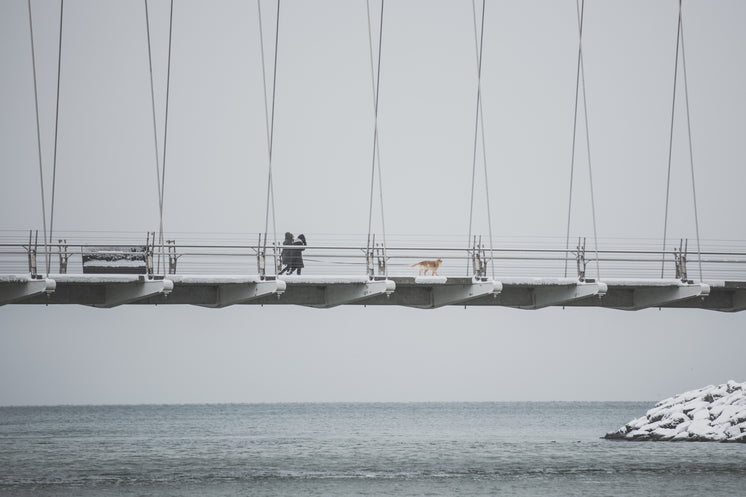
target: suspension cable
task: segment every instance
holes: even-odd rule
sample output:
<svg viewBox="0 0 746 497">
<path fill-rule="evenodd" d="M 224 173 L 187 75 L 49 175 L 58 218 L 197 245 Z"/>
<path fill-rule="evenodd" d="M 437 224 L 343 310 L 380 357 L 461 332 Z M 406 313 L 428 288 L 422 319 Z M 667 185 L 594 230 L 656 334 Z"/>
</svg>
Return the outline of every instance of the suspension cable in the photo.
<svg viewBox="0 0 746 497">
<path fill-rule="evenodd" d="M 31 5 L 31 1 L 28 0 L 29 25 L 30 31 L 30 39 L 32 62 L 33 79 L 34 87 L 34 96 L 36 120 L 37 144 L 39 164 L 41 200 L 44 242 L 45 250 L 45 256 L 49 252 L 47 236 L 46 215 L 43 174 L 40 129 L 37 80 L 34 41 Z M 49 269 L 50 259 L 45 257 L 47 275 L 49 275 Z M 29 251 L 32 249 L 29 245 Z"/>
<path fill-rule="evenodd" d="M 494 253 L 493 235 L 491 212 L 488 175 L 485 132 L 484 118 L 483 101 L 481 97 L 481 71 L 480 69 L 480 88 L 479 111 L 481 129 L 482 147 L 485 185 L 486 203 L 488 230 L 490 245 L 490 260 L 491 270 L 493 281 L 495 278 Z M 485 2 L 483 1 L 482 24 L 482 40 L 480 40 L 479 61 L 481 69 L 482 55 L 482 45 L 484 29 Z"/>
<path fill-rule="evenodd" d="M 275 35 L 274 58 L 272 88 L 272 95 L 271 112 L 268 124 L 268 175 L 266 209 L 264 237 L 264 250 L 266 253 L 268 227 L 270 212 L 270 200 L 273 223 L 274 237 L 275 244 L 277 243 L 276 236 L 275 212 L 272 174 L 273 152 L 273 145 L 275 114 L 276 88 L 277 70 L 279 32 L 280 10 L 280 0 L 277 0 L 277 5 Z M 257 1 L 259 15 L 260 41 L 262 70 L 264 85 L 265 111 L 266 118 L 268 108 L 266 86 L 266 76 L 261 13 L 260 0 Z M 277 270 L 275 263 L 275 273 Z"/>
<path fill-rule="evenodd" d="M 148 0 L 144 0 L 144 5 L 146 28 L 150 82 L 151 101 L 153 128 L 155 159 L 159 215 L 159 226 L 162 242 L 163 224 L 163 193 L 161 190 L 161 173 L 157 134 L 156 114 L 154 94 L 154 88 L 152 62 L 152 55 L 150 29 L 149 19 Z M 156 267 L 161 266 L 162 252 L 159 251 Z M 164 274 L 165 272 L 165 260 L 164 262 Z"/>
<path fill-rule="evenodd" d="M 163 267 L 163 272 L 165 273 L 164 233 L 163 224 L 163 210 L 165 194 L 165 180 L 168 130 L 168 122 L 170 94 L 171 59 L 172 49 L 173 6 L 175 3 L 171 0 L 170 4 L 169 27 L 168 59 L 167 64 L 166 99 L 165 103 L 164 132 L 163 161 L 161 170 L 160 195 L 160 203 L 159 238 L 160 250 Z"/>
<path fill-rule="evenodd" d="M 386 234 L 383 204 L 382 183 L 380 160 L 380 154 L 378 130 L 378 117 L 380 86 L 381 54 L 382 54 L 382 38 L 384 14 L 384 0 L 381 0 L 381 6 L 378 45 L 378 50 L 377 69 L 374 74 L 374 64 L 372 35 L 369 0 L 366 0 L 366 9 L 368 25 L 369 50 L 370 56 L 371 77 L 374 100 L 374 130 L 372 160 L 369 210 L 367 246 L 370 250 L 372 230 L 373 199 L 376 165 L 378 165 L 379 183 L 379 198 L 381 213 L 381 217 L 383 236 L 383 251 L 384 261 L 386 258 Z M 388 272 L 387 265 L 385 265 L 385 275 L 387 278 Z"/>
<path fill-rule="evenodd" d="M 257 0 L 258 16 L 259 41 L 260 45 L 260 57 L 262 72 L 262 77 L 265 115 L 265 127 L 267 138 L 267 144 L 268 152 L 271 148 L 270 124 L 269 115 L 269 108 L 267 93 L 266 75 L 265 60 L 264 45 L 263 26 L 261 8 L 261 0 Z"/>
<path fill-rule="evenodd" d="M 583 102 L 585 126 L 586 142 L 588 165 L 590 189 L 593 229 L 594 235 L 594 245 L 596 257 L 596 262 L 597 278 L 600 279 L 600 266 L 599 257 L 597 228 L 596 217 L 591 158 L 590 148 L 589 127 L 587 99 L 587 95 L 584 70 L 584 60 L 582 54 L 582 31 L 580 31 L 580 18 L 578 18 L 579 28 L 579 48 L 581 55 L 580 60 L 581 80 L 583 92 Z"/>
<path fill-rule="evenodd" d="M 381 163 L 380 158 L 380 149 L 379 151 L 377 161 L 377 165 L 379 181 L 379 202 L 381 213 L 381 224 L 383 243 L 383 258 L 385 262 L 387 259 L 387 250 L 386 233 L 384 211 L 383 199 L 382 182 Z M 388 265 L 387 262 L 384 266 L 384 276 L 388 279 Z M 379 138 L 377 137 L 376 143 L 378 149 Z"/>
<path fill-rule="evenodd" d="M 682 23 L 681 20 L 681 1 L 679 1 L 679 10 L 678 14 L 675 59 L 672 103 L 669 148 L 667 174 L 663 236 L 663 244 L 661 254 L 661 278 L 664 278 L 666 241 L 667 233 L 667 226 L 669 203 L 672 156 L 672 148 L 674 127 L 675 107 L 677 83 L 678 65 Z"/>
<path fill-rule="evenodd" d="M 263 93 L 265 116 L 265 127 L 267 138 L 267 147 L 270 166 L 268 176 L 268 198 L 267 217 L 265 221 L 265 242 L 264 247 L 266 251 L 266 237 L 268 226 L 270 207 L 268 202 L 271 197 L 271 214 L 273 225 L 273 231 L 275 244 L 277 239 L 276 232 L 276 228 L 274 204 L 274 200 L 273 183 L 271 179 L 271 142 L 270 129 L 269 106 L 267 94 L 267 90 L 265 62 L 264 42 L 262 16 L 261 9 L 261 0 L 257 0 L 260 53 L 262 72 Z"/>
<path fill-rule="evenodd" d="M 55 200 L 57 156 L 59 113 L 61 70 L 62 34 L 63 22 L 64 0 L 61 0 L 60 7 L 60 23 L 59 34 L 58 57 L 57 86 L 55 120 L 54 143 L 53 168 L 50 219 L 49 240 L 52 244 L 53 234 L 53 227 Z M 48 249 L 46 254 L 47 264 L 47 277 L 49 274 L 49 267 L 51 264 L 51 254 Z"/>
<path fill-rule="evenodd" d="M 483 105 L 481 95 L 481 80 L 485 11 L 485 0 L 482 3 L 481 25 L 479 33 L 477 29 L 476 10 L 475 0 L 472 0 L 473 19 L 475 40 L 475 46 L 477 61 L 477 101 L 475 121 L 471 190 L 470 203 L 469 224 L 467 246 L 471 241 L 471 237 L 473 222 L 474 190 L 475 186 L 476 166 L 477 150 L 479 131 L 481 126 L 482 149 L 485 183 L 487 216 L 490 247 L 490 256 L 492 277 L 495 278 L 493 251 L 493 243 L 491 213 L 488 182 L 488 174 L 486 154 L 486 142 L 485 137 Z M 469 262 L 467 259 L 467 277 L 469 274 Z"/>
<path fill-rule="evenodd" d="M 697 242 L 698 263 L 701 282 L 703 278 L 702 273 L 702 263 L 700 239 L 700 234 L 698 218 L 697 199 L 696 194 L 692 139 L 690 112 L 687 78 L 686 64 L 684 44 L 683 21 L 681 14 L 679 15 L 679 28 L 681 32 L 681 44 L 682 66 L 684 83 L 687 123 L 688 138 L 692 187 L 693 202 L 694 210 L 695 226 Z M 680 10 L 681 13 L 681 0 L 679 0 Z"/>
<path fill-rule="evenodd" d="M 582 52 L 580 43 L 579 41 L 576 74 L 576 83 L 572 141 L 569 192 L 568 204 L 567 225 L 565 252 L 565 259 L 564 276 L 567 277 L 568 267 L 569 242 L 571 219 L 572 198 L 574 177 L 575 154 L 576 148 L 577 123 L 580 81 L 580 73 Z M 576 9 L 578 10 L 579 24 L 579 36 L 582 37 L 583 24 L 584 18 L 584 1 L 579 5 L 576 0 Z"/>
<path fill-rule="evenodd" d="M 387 248 L 384 209 L 382 185 L 383 182 L 382 177 L 380 147 L 380 135 L 377 131 L 378 127 L 378 123 L 376 118 L 375 128 L 376 126 L 376 140 L 375 140 L 377 155 L 377 165 L 379 184 L 379 201 L 381 216 L 381 224 L 383 243 L 383 258 L 385 262 L 387 258 Z M 380 80 L 380 69 L 381 55 L 380 48 L 382 39 L 383 17 L 383 4 L 382 2 L 381 23 L 379 38 L 379 56 L 378 60 L 379 66 L 379 74 L 377 79 L 376 98 L 376 103 L 378 99 L 378 83 Z M 387 262 L 384 266 L 384 276 L 388 279 L 388 265 Z"/>
</svg>

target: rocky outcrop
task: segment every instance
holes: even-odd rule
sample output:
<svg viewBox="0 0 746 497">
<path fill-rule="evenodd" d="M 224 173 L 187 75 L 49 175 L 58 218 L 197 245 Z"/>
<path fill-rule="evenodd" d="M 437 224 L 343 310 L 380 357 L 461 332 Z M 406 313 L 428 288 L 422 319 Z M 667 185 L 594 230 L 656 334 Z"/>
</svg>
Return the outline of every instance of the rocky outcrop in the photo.
<svg viewBox="0 0 746 497">
<path fill-rule="evenodd" d="M 637 441 L 695 441 L 746 442 L 746 382 L 738 383 L 731 380 L 725 384 L 717 386 L 709 386 L 688 392 L 660 401 L 642 417 L 631 421 L 617 431 L 605 434 L 604 438 Z"/>
</svg>

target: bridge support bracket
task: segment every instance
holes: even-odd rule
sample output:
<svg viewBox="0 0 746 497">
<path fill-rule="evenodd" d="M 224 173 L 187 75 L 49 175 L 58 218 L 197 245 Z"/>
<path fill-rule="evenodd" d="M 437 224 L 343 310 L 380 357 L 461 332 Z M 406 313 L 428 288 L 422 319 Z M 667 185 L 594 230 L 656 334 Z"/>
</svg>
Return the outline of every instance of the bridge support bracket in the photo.
<svg viewBox="0 0 746 497">
<path fill-rule="evenodd" d="M 161 280 L 149 280 L 116 284 L 107 284 L 105 290 L 105 298 L 104 303 L 95 307 L 110 308 L 121 305 L 128 304 L 157 295 L 168 295 L 173 289 L 173 281 L 166 279 Z"/>
<path fill-rule="evenodd" d="M 691 284 L 685 284 L 683 283 L 677 286 L 662 287 L 639 288 L 634 291 L 633 300 L 633 307 L 629 310 L 638 310 L 651 307 L 658 307 L 679 301 L 685 300 L 696 297 L 705 297 L 709 295 L 710 291 L 709 285 L 703 283 Z"/>
<path fill-rule="evenodd" d="M 434 308 L 450 305 L 460 305 L 475 299 L 489 295 L 498 295 L 502 290 L 502 283 L 494 280 L 480 281 L 476 280 L 469 284 L 459 285 L 433 286 L 432 292 L 431 307 Z"/>
<path fill-rule="evenodd" d="M 29 279 L 25 281 L 20 281 L 3 284 L 0 288 L 0 305 L 12 304 L 45 293 L 49 295 L 54 292 L 56 288 L 56 283 L 54 279 Z"/>
<path fill-rule="evenodd" d="M 372 280 L 364 283 L 336 285 L 330 285 L 325 287 L 325 304 L 320 307 L 328 308 L 346 304 L 358 303 L 373 297 L 381 295 L 389 295 L 395 291 L 396 285 L 394 281 L 390 280 Z"/>
<path fill-rule="evenodd" d="M 559 306 L 563 305 L 592 296 L 603 297 L 607 291 L 607 284 L 600 282 L 579 282 L 565 286 L 539 286 L 534 288 L 533 293 L 533 305 L 527 308 L 534 309 L 538 309 L 550 306 Z"/>
</svg>

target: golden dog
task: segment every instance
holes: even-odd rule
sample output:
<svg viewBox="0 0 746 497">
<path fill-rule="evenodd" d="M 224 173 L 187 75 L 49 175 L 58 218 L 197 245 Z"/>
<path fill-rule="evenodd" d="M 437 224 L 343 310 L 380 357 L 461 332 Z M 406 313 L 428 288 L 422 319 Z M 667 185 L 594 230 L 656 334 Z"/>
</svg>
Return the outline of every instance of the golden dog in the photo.
<svg viewBox="0 0 746 497">
<path fill-rule="evenodd" d="M 424 260 L 410 266 L 411 267 L 416 267 L 419 271 L 418 275 L 426 275 L 429 270 L 432 276 L 436 276 L 438 275 L 437 271 L 442 261 L 440 258 L 436 260 Z"/>
</svg>

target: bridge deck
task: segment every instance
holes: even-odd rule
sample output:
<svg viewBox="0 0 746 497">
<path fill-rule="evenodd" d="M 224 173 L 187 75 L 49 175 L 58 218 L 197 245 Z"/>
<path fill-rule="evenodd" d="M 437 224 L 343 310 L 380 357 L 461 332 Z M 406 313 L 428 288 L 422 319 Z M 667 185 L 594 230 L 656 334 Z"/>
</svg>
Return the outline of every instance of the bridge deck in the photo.
<svg viewBox="0 0 746 497">
<path fill-rule="evenodd" d="M 143 275 L 125 274 L 50 274 L 48 278 L 33 278 L 28 274 L 0 274 L 0 304 L 74 304 L 108 308 L 126 304 L 191 305 L 218 307 L 240 304 L 265 305 L 297 305 L 326 308 L 342 305 L 393 305 L 423 308 L 433 308 L 450 305 L 499 306 L 527 309 L 536 309 L 552 306 L 575 306 L 635 310 L 653 307 L 708 309 L 722 311 L 738 311 L 746 309 L 746 281 L 706 281 L 702 283 L 688 282 L 672 279 L 609 279 L 602 282 L 569 278 L 506 278 L 497 280 L 462 277 L 397 277 L 370 279 L 365 275 L 261 277 L 257 275 L 173 275 L 150 279 Z"/>
</svg>

